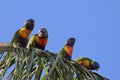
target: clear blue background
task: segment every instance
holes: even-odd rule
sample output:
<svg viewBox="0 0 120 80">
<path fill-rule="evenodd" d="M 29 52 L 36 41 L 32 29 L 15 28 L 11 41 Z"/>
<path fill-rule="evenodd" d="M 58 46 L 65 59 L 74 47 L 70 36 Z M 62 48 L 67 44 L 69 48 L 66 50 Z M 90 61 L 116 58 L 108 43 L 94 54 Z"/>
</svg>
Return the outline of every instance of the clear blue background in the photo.
<svg viewBox="0 0 120 80">
<path fill-rule="evenodd" d="M 76 38 L 76 42 L 74 48 L 73 56 L 72 59 L 74 59 L 83 56 L 88 57 L 99 62 L 101 66 L 101 68 L 96 72 L 110 79 L 111 80 L 116 80 L 120 79 L 119 76 L 120 69 L 119 71 L 120 63 L 119 61 L 120 57 L 120 1 L 118 0 L 1 0 L 0 3 L 0 42 L 10 42 L 12 38 L 15 31 L 23 26 L 24 22 L 29 18 L 33 18 L 35 21 L 35 27 L 31 35 L 31 36 L 36 33 L 38 33 L 39 28 L 41 27 L 45 27 L 48 29 L 49 33 L 49 41 L 46 48 L 47 49 L 51 51 L 56 53 L 60 51 L 63 47 L 67 38 L 71 37 L 75 37 Z"/>
</svg>

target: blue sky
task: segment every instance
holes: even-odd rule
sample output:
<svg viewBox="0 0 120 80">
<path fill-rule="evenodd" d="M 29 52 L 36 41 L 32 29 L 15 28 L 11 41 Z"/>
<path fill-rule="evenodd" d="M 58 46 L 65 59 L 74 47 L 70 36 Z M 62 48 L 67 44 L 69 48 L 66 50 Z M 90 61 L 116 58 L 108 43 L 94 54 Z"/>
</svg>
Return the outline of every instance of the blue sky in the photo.
<svg viewBox="0 0 120 80">
<path fill-rule="evenodd" d="M 1 22 L 0 37 L 1 37 L 0 42 L 10 42 L 12 38 L 15 31 L 23 26 L 24 22 L 29 18 L 33 18 L 35 21 L 35 27 L 31 35 L 31 36 L 36 33 L 37 33 L 40 27 L 45 27 L 48 29 L 49 33 L 49 41 L 47 45 L 46 49 L 56 53 L 60 51 L 63 47 L 67 38 L 71 37 L 75 37 L 76 38 L 76 42 L 74 48 L 73 56 L 72 59 L 74 59 L 82 56 L 87 57 L 88 57 L 97 61 L 100 63 L 101 67 L 97 73 L 109 78 L 111 80 L 118 80 L 119 78 L 119 69 L 120 65 L 119 61 L 120 55 L 120 36 L 119 38 L 120 30 L 120 1 L 118 0 L 30 0 L 1 0 L 0 3 L 0 24 Z"/>
</svg>

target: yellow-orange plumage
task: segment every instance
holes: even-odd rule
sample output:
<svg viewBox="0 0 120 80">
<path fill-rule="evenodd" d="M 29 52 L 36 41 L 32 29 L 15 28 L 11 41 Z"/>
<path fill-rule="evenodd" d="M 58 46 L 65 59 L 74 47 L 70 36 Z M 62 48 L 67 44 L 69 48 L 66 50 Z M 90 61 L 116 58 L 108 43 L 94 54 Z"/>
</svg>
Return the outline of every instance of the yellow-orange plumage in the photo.
<svg viewBox="0 0 120 80">
<path fill-rule="evenodd" d="M 64 49 L 70 57 L 71 55 L 72 57 L 73 47 L 72 46 L 65 46 Z"/>
<path fill-rule="evenodd" d="M 18 33 L 20 33 L 18 34 L 24 38 L 29 38 L 30 34 L 31 34 L 32 30 L 30 30 L 25 27 L 24 27 L 20 29 Z"/>
<path fill-rule="evenodd" d="M 65 44 L 64 48 L 61 49 L 59 53 L 61 57 L 63 57 L 70 61 L 72 57 L 73 49 L 74 44 L 75 42 L 75 38 L 71 37 L 72 38 L 68 38 Z"/>
<path fill-rule="evenodd" d="M 84 66 L 88 69 L 92 68 L 90 66 L 90 61 L 88 60 L 84 60 L 82 61 L 81 61 L 78 63 Z"/>
<path fill-rule="evenodd" d="M 100 68 L 100 64 L 98 62 L 86 57 L 81 57 L 76 59 L 75 58 L 75 62 L 76 62 L 80 64 L 89 70 L 98 70 Z"/>
<path fill-rule="evenodd" d="M 40 49 L 45 50 L 45 48 L 48 42 L 48 32 L 46 28 L 40 28 L 39 33 L 32 36 L 32 37 L 29 41 L 27 47 L 27 48 L 31 49 L 32 48 L 36 48 Z"/>
<path fill-rule="evenodd" d="M 47 42 L 48 42 L 48 38 L 43 39 L 45 38 L 39 38 L 39 36 L 36 36 L 35 39 L 36 43 L 41 45 L 42 46 L 46 46 Z"/>
<path fill-rule="evenodd" d="M 21 47 L 25 48 L 27 45 L 30 38 L 29 38 L 31 33 L 34 28 L 34 22 L 36 22 L 32 19 L 28 19 L 25 23 L 23 27 L 19 29 L 15 32 L 11 42 L 11 46 L 16 47 Z"/>
</svg>

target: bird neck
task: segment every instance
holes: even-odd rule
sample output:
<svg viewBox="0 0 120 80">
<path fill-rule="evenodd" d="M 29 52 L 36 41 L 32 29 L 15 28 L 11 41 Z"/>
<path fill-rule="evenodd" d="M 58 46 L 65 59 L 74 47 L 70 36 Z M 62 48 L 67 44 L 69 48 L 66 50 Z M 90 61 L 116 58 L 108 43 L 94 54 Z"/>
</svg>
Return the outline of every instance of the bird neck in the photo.
<svg viewBox="0 0 120 80">
<path fill-rule="evenodd" d="M 24 38 L 29 38 L 29 37 L 31 33 L 33 31 L 28 29 L 24 27 L 19 30 L 19 34 Z"/>
<path fill-rule="evenodd" d="M 71 55 L 72 57 L 73 48 L 74 47 L 70 46 L 66 45 L 64 48 L 64 49 L 70 57 Z"/>
</svg>

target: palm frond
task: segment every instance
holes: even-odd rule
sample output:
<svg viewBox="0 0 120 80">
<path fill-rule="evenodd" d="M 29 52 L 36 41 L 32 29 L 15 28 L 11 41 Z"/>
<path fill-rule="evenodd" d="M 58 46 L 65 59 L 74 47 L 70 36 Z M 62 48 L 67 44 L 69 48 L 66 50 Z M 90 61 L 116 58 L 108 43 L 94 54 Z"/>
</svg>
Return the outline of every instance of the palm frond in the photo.
<svg viewBox="0 0 120 80">
<path fill-rule="evenodd" d="M 7 80 L 32 80 L 30 79 L 39 80 L 110 80 L 97 73 L 90 71 L 89 71 L 85 68 L 79 64 L 73 61 L 69 61 L 64 58 L 60 57 L 59 54 L 53 53 L 49 51 L 39 50 L 41 49 L 35 49 L 35 48 L 31 50 L 24 48 L 26 49 L 20 48 L 15 48 L 11 47 L 7 46 L 9 47 L 0 47 L 0 52 L 3 52 L 0 55 L 2 58 L 0 60 L 0 80 L 2 80 L 6 77 L 5 76 L 9 70 L 9 69 L 11 66 L 15 69 L 11 70 L 10 74 L 7 75 Z M 14 68 L 13 66 L 14 64 Z"/>
</svg>

